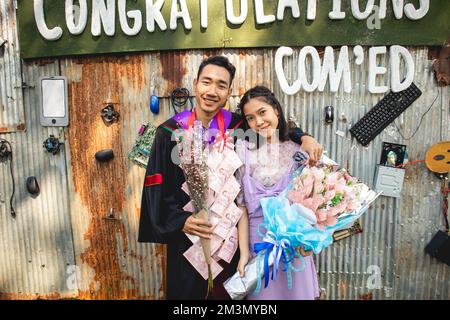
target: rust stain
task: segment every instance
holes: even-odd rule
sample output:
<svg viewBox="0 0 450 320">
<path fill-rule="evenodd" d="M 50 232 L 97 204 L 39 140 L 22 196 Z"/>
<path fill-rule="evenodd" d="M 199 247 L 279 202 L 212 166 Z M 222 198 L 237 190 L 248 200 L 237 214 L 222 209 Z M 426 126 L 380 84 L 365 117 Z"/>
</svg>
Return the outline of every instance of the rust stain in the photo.
<svg viewBox="0 0 450 320">
<path fill-rule="evenodd" d="M 160 52 L 161 73 L 166 83 L 163 87 L 166 91 L 161 94 L 168 97 L 175 88 L 183 86 L 183 79 L 187 72 L 185 60 L 186 60 L 186 55 L 185 51 L 176 51 L 174 52 Z"/>
<path fill-rule="evenodd" d="M 135 206 L 135 212 L 134 210 L 136 218 L 138 221 L 140 218 L 140 207 Z"/>
<path fill-rule="evenodd" d="M 436 79 L 439 85 L 446 86 L 450 85 L 450 37 L 445 45 L 435 52 L 436 58 L 433 64 L 433 69 L 435 73 Z"/>
<path fill-rule="evenodd" d="M 144 55 L 140 54 L 129 54 L 125 56 L 119 56 L 120 60 L 120 64 L 124 67 L 123 72 L 120 76 L 126 78 L 127 82 L 126 85 L 138 91 L 145 87 L 147 83 L 145 77 L 143 70 L 144 66 Z M 118 63 L 116 61 L 112 63 Z"/>
<path fill-rule="evenodd" d="M 63 294 L 54 292 L 56 293 L 42 294 L 31 294 L 9 293 L 0 293 L 0 300 L 79 300 L 77 299 L 84 300 L 89 300 L 93 299 L 89 296 L 84 295 L 84 292 L 80 292 L 77 294 Z M 149 295 L 140 296 L 132 295 L 129 291 L 128 298 L 143 300 L 154 300 L 154 297 Z"/>
<path fill-rule="evenodd" d="M 206 49 L 208 50 L 203 50 L 203 59 L 205 59 L 211 56 L 213 56 L 222 55 L 223 51 L 222 49 Z"/>
<path fill-rule="evenodd" d="M 360 299 L 363 300 L 373 300 L 373 293 L 372 293 L 368 292 L 370 293 L 360 294 Z"/>
<path fill-rule="evenodd" d="M 7 133 L 19 131 L 24 131 L 26 130 L 25 125 L 26 124 L 20 123 L 15 127 L 14 126 L 8 127 L 0 127 L 0 133 Z"/>
<path fill-rule="evenodd" d="M 99 115 L 105 101 L 116 101 L 115 109 L 121 113 L 121 120 L 131 108 L 123 105 L 122 97 L 127 94 L 121 78 L 124 74 L 132 80 L 127 86 L 143 83 L 144 75 L 142 68 L 137 67 L 142 57 L 134 56 L 132 58 L 104 56 L 84 58 L 78 63 L 83 64 L 81 82 L 69 82 L 69 108 L 71 124 L 67 132 L 71 155 L 71 165 L 74 179 L 73 183 L 75 192 L 79 195 L 84 206 L 88 209 L 90 216 L 89 226 L 84 235 L 84 239 L 89 241 L 90 246 L 81 253 L 80 259 L 94 270 L 95 274 L 86 291 L 80 291 L 79 295 L 80 299 L 138 299 L 138 282 L 121 270 L 120 255 L 127 255 L 128 247 L 126 226 L 120 218 L 126 199 L 125 195 L 127 171 L 123 137 L 122 121 L 106 127 Z M 94 156 L 97 151 L 112 148 L 115 158 L 107 163 L 98 163 Z M 109 215 L 110 208 L 112 207 L 116 220 L 103 219 Z M 118 248 L 122 243 L 122 253 Z M 69 76 L 73 70 L 68 70 Z"/>
<path fill-rule="evenodd" d="M 59 293 L 54 292 L 56 293 L 44 294 L 31 294 L 9 293 L 0 293 L 0 300 L 57 300 L 75 298 L 76 296 L 72 294 L 68 295 L 62 295 Z"/>
<path fill-rule="evenodd" d="M 33 63 L 39 66 L 43 66 L 55 63 L 57 60 L 53 58 L 38 58 L 40 59 L 36 59 L 32 62 L 35 62 Z"/>
<path fill-rule="evenodd" d="M 137 260 L 141 273 L 145 272 L 143 271 L 143 265 L 144 267 L 145 258 L 141 255 L 136 254 L 132 249 L 129 254 L 130 254 L 131 257 Z"/>
<path fill-rule="evenodd" d="M 154 244 L 153 246 L 155 254 L 155 258 L 157 259 L 163 273 L 163 278 L 160 284 L 159 293 L 160 291 L 160 296 L 163 300 L 165 297 L 165 290 L 167 282 L 166 267 L 167 246 L 162 244 Z"/>
<path fill-rule="evenodd" d="M 338 295 L 339 299 L 347 300 L 348 284 L 346 280 L 341 280 L 338 285 Z"/>
</svg>

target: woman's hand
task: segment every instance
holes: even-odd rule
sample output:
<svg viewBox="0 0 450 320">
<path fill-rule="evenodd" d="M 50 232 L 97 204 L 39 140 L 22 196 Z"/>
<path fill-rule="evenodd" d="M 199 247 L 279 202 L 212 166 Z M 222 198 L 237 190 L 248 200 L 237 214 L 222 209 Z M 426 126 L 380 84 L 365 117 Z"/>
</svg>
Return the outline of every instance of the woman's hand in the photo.
<svg viewBox="0 0 450 320">
<path fill-rule="evenodd" d="M 244 277 L 245 273 L 245 266 L 248 264 L 249 260 L 249 255 L 247 254 L 242 254 L 241 252 L 240 258 L 238 264 L 237 270 L 240 274 L 241 277 Z"/>
<path fill-rule="evenodd" d="M 305 251 L 303 246 L 300 246 L 296 248 L 296 251 L 304 257 L 306 257 L 312 255 L 312 250 Z"/>
<path fill-rule="evenodd" d="M 315 165 L 317 161 L 319 161 L 321 157 L 323 150 L 322 145 L 319 144 L 313 137 L 305 135 L 301 139 L 301 145 L 302 149 L 306 151 L 309 155 L 309 164 L 311 165 Z"/>
</svg>

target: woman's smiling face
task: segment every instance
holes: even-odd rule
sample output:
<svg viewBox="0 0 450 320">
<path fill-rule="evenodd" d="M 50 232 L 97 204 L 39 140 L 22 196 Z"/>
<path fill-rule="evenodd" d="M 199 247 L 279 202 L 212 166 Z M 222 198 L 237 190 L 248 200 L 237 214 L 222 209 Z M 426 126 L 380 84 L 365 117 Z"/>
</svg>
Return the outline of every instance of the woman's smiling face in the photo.
<svg viewBox="0 0 450 320">
<path fill-rule="evenodd" d="M 262 99 L 258 98 L 252 98 L 244 105 L 243 109 L 243 113 L 246 120 L 250 128 L 254 130 L 269 141 L 278 128 L 279 122 L 279 115 L 277 110 L 269 104 Z"/>
</svg>

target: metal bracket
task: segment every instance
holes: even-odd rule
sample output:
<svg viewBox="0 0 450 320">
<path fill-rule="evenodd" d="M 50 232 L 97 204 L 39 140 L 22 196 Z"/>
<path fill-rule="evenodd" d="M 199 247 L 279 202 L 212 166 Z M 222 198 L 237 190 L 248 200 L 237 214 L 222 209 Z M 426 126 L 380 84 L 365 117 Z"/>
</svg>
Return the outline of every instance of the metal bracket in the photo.
<svg viewBox="0 0 450 320">
<path fill-rule="evenodd" d="M 29 85 L 24 82 L 23 82 L 21 86 L 15 86 L 12 88 L 16 89 L 20 88 L 22 89 L 35 88 L 35 86 L 33 85 Z"/>
<path fill-rule="evenodd" d="M 116 218 L 114 215 L 114 213 L 113 208 L 110 208 L 110 211 L 108 216 L 102 218 L 105 220 L 114 221 L 121 221 L 121 218 Z"/>
</svg>

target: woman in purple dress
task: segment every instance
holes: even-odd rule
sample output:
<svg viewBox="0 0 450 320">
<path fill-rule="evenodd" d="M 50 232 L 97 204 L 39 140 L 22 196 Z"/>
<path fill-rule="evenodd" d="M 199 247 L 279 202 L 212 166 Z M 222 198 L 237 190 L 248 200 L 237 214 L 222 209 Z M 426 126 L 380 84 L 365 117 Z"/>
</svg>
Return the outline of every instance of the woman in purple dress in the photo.
<svg viewBox="0 0 450 320">
<path fill-rule="evenodd" d="M 280 104 L 271 91 L 265 87 L 259 86 L 251 89 L 245 93 L 239 105 L 247 127 L 257 133 L 256 141 L 241 141 L 236 144 L 236 150 L 244 164 L 237 173 L 237 178 L 241 185 L 241 192 L 237 200 L 238 204 L 244 212 L 238 224 L 240 259 L 238 266 L 238 270 L 243 277 L 246 264 L 254 257 L 253 248 L 255 243 L 264 241 L 258 234 L 258 224 L 265 223 L 259 199 L 266 197 L 276 196 L 287 187 L 292 173 L 300 166 L 294 159 L 294 155 L 300 149 L 298 145 L 289 140 L 287 135 L 288 127 Z M 250 294 L 246 298 L 250 300 L 312 300 L 319 296 L 319 288 L 315 266 L 310 252 L 306 252 L 301 248 L 297 248 L 298 253 L 302 254 L 305 265 L 303 271 L 292 273 L 292 289 L 288 288 L 287 274 L 279 271 L 275 282 L 271 280 L 265 289 L 263 284 L 258 295 Z M 302 264 L 301 259 L 296 258 L 293 265 L 298 267 Z"/>
</svg>

